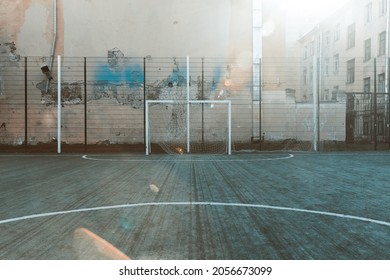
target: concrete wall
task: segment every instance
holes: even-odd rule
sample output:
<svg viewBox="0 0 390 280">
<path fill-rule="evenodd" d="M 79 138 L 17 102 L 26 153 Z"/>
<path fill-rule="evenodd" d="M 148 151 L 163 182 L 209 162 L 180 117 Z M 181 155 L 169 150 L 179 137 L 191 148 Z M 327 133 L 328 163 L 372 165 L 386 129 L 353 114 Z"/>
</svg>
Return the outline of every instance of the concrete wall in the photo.
<svg viewBox="0 0 390 280">
<path fill-rule="evenodd" d="M 297 103 L 294 98 L 287 96 L 285 92 L 266 92 L 263 97 L 262 110 L 262 132 L 265 140 L 277 140 L 294 139 L 302 141 L 313 141 L 314 137 L 314 126 L 315 122 L 314 117 L 315 108 L 313 103 Z M 330 102 L 320 104 L 319 114 L 320 122 L 320 139 L 331 141 L 345 141 L 345 119 L 346 103 Z"/>
</svg>

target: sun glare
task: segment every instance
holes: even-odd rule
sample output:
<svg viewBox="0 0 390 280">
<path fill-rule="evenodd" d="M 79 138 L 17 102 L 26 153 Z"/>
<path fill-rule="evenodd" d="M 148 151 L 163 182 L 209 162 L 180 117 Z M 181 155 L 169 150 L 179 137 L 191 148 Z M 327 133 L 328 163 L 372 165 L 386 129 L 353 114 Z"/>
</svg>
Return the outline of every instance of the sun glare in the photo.
<svg viewBox="0 0 390 280">
<path fill-rule="evenodd" d="M 290 12 L 298 14 L 302 16 L 316 17 L 320 19 L 327 16 L 327 15 L 341 7 L 351 0 L 320 0 L 316 1 L 312 0 L 279 0 L 282 9 L 286 10 L 286 12 Z"/>
</svg>

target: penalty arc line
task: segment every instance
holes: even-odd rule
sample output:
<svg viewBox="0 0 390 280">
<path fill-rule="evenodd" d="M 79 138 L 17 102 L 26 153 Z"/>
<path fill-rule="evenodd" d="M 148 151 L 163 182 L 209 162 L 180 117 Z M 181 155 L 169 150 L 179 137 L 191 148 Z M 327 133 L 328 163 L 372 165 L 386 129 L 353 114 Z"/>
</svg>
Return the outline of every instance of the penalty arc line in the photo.
<svg viewBox="0 0 390 280">
<path fill-rule="evenodd" d="M 154 161 L 159 162 L 173 161 L 192 162 L 224 162 L 224 161 L 228 162 L 237 161 L 241 162 L 254 161 L 262 161 L 283 160 L 290 159 L 294 157 L 294 155 L 292 154 L 288 154 L 285 156 L 278 157 L 272 158 L 267 158 L 245 159 L 236 159 L 232 158 L 226 159 L 187 159 L 178 157 L 167 159 L 121 159 L 105 158 L 101 158 L 91 157 L 87 155 L 83 155 L 81 159 L 96 161 L 122 162 L 150 162 Z"/>
<path fill-rule="evenodd" d="M 13 218 L 2 220 L 1 219 L 0 224 L 4 224 L 37 218 L 41 218 L 59 215 L 105 210 L 111 210 L 116 209 L 137 207 L 152 206 L 213 206 L 236 207 L 257 208 L 284 211 L 299 212 L 304 213 L 321 215 L 360 221 L 372 223 L 390 227 L 390 222 L 383 221 L 374 219 L 356 216 L 337 213 L 296 208 L 285 207 L 268 205 L 254 204 L 231 203 L 215 202 L 151 202 L 147 203 L 127 204 L 117 205 L 86 208 L 69 210 L 36 214 Z"/>
</svg>

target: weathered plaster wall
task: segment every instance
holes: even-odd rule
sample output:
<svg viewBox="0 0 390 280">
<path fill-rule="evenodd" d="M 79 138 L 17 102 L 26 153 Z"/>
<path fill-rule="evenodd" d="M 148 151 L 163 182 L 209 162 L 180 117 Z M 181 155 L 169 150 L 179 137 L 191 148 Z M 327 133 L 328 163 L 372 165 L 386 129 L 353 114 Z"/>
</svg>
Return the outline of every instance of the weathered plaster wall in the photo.
<svg viewBox="0 0 390 280">
<path fill-rule="evenodd" d="M 106 1 L 89 1 L 69 0 L 64 3 L 65 33 L 65 55 L 70 56 L 78 55 L 83 56 L 102 56 L 104 52 L 115 47 L 121 49 L 126 56 L 160 56 L 176 57 L 189 55 L 194 56 L 228 57 L 239 44 L 241 49 L 251 52 L 251 21 L 250 17 L 251 7 L 251 1 L 221 0 L 207 1 L 173 0 L 156 3 L 154 0 L 132 1 L 118 0 L 114 2 Z"/>
<path fill-rule="evenodd" d="M 147 99 L 171 99 L 174 93 L 185 93 L 186 66 L 184 56 L 206 57 L 206 74 L 204 87 L 206 99 L 231 99 L 233 104 L 233 141 L 249 141 L 253 135 L 253 121 L 259 118 L 254 115 L 252 100 L 252 0 L 215 0 L 211 1 L 173 0 L 160 1 L 150 0 L 57 0 L 57 33 L 55 55 L 63 55 L 62 99 L 64 103 L 62 118 L 63 140 L 67 143 L 83 143 L 83 103 L 88 102 L 88 143 L 139 143 L 143 141 L 143 57 L 147 57 Z M 0 143 L 22 144 L 24 140 L 24 60 L 19 56 L 35 56 L 28 59 L 28 143 L 33 144 L 52 141 L 56 136 L 56 102 L 57 96 L 56 81 L 57 69 L 53 69 L 54 82 L 48 87 L 46 78 L 40 71 L 41 64 L 48 63 L 53 39 L 53 0 L 3 0 L 0 4 L 0 54 L 10 58 L 0 61 L 0 94 L 5 97 L 0 100 Z M 312 119 L 310 111 L 284 101 L 283 105 L 263 104 L 270 112 L 263 116 L 265 130 L 269 139 L 278 139 L 282 137 L 296 137 L 304 131 L 303 139 L 310 138 L 310 127 L 301 128 L 300 124 L 307 124 Z M 200 59 L 195 66 L 191 65 L 191 97 L 200 98 L 201 87 Z M 84 101 L 83 57 L 88 57 L 87 76 L 88 98 Z M 264 48 L 272 57 L 284 56 L 284 49 L 275 50 L 271 48 Z M 267 38 L 274 46 L 279 42 L 280 36 L 271 32 Z M 271 79 L 282 74 L 271 68 Z M 339 139 L 343 130 L 337 130 L 337 135 L 328 137 Z M 270 15 L 264 21 L 278 20 Z M 139 57 L 134 62 L 125 57 Z M 13 84 L 15 80 L 19 81 L 18 85 Z"/>
<path fill-rule="evenodd" d="M 113 1 L 97 0 L 93 1 L 85 0 L 57 0 L 57 54 L 62 54 L 66 56 L 105 56 L 107 50 L 117 47 L 127 56 L 188 56 L 222 57 L 241 56 L 250 56 L 252 52 L 251 7 L 252 0 L 219 0 L 207 1 L 173 0 L 158 2 L 151 0 L 119 0 Z M 50 55 L 50 50 L 53 37 L 53 0 L 3 0 L 0 4 L 0 42 L 15 42 L 20 54 L 28 56 L 36 55 L 41 56 Z"/>
<path fill-rule="evenodd" d="M 25 20 L 25 10 L 29 8 L 30 4 L 30 0 L 5 0 L 0 2 L 0 40 L 6 42 L 11 42 L 16 41 L 18 33 Z"/>
<path fill-rule="evenodd" d="M 0 47 L 6 43 L 14 43 L 18 53 L 23 56 L 49 56 L 54 34 L 54 1 L 50 0 L 3 0 L 0 4 Z M 61 46 L 61 40 L 63 27 L 62 8 L 62 0 L 57 0 L 58 11 L 57 20 L 58 45 Z M 3 56 L 5 52 L 4 49 L 0 49 Z"/>
</svg>

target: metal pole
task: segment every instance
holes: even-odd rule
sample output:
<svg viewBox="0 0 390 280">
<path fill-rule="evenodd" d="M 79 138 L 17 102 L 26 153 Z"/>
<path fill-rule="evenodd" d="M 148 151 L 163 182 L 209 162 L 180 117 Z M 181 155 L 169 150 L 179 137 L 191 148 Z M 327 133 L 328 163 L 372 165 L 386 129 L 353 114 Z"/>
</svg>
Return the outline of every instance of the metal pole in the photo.
<svg viewBox="0 0 390 280">
<path fill-rule="evenodd" d="M 58 122 L 57 123 L 57 153 L 60 154 L 61 154 L 61 56 L 58 56 L 58 79 L 57 86 L 58 84 L 57 97 L 57 105 L 58 109 L 57 118 Z"/>
<path fill-rule="evenodd" d="M 190 153 L 190 91 L 189 70 L 189 56 L 187 56 L 187 153 Z"/>
<path fill-rule="evenodd" d="M 388 111 L 387 113 L 388 117 L 387 127 L 388 133 L 388 147 L 390 151 L 390 87 L 388 83 L 387 89 L 388 108 L 387 107 Z M 387 59 L 388 69 L 390 70 L 390 58 Z M 390 71 L 389 71 L 387 72 L 388 76 L 388 82 L 390 81 Z"/>
<path fill-rule="evenodd" d="M 374 149 L 376 152 L 377 148 L 377 77 L 376 79 L 377 71 L 377 62 L 375 57 L 374 62 L 374 92 L 372 100 L 373 104 L 373 133 Z"/>
<path fill-rule="evenodd" d="M 312 93 L 313 95 L 313 149 L 314 151 L 318 151 L 318 137 L 319 133 L 318 132 L 319 128 L 318 121 L 319 116 L 318 105 L 319 102 L 318 97 L 318 77 L 317 66 L 318 62 L 317 57 L 313 57 L 313 84 L 312 82 L 313 89 Z"/>
<path fill-rule="evenodd" d="M 84 150 L 87 151 L 87 59 L 88 58 L 84 57 Z"/>
<path fill-rule="evenodd" d="M 51 52 L 49 68 L 49 69 L 52 74 L 52 69 L 55 51 L 56 44 L 57 38 L 57 0 L 53 0 L 53 25 L 54 23 L 53 30 L 53 37 L 52 41 Z M 46 93 L 48 93 L 51 80 L 52 79 L 48 79 L 46 83 Z"/>
<path fill-rule="evenodd" d="M 228 105 L 228 155 L 231 155 L 232 149 L 232 131 L 232 124 L 231 119 L 232 115 L 231 104 L 231 100 L 229 100 Z"/>
<path fill-rule="evenodd" d="M 27 150 L 28 136 L 28 93 L 27 81 L 28 77 L 28 68 L 27 70 L 28 62 L 27 57 L 25 57 L 25 117 L 24 123 L 25 121 L 25 129 L 24 146 L 25 150 Z"/>
<path fill-rule="evenodd" d="M 259 62 L 259 146 L 260 152 L 262 149 L 262 60 L 260 57 Z"/>
<path fill-rule="evenodd" d="M 316 90 L 317 98 L 317 137 L 317 148 L 320 149 L 320 128 L 321 130 L 320 121 L 320 96 L 321 78 L 321 69 L 320 65 L 321 61 L 320 58 L 317 58 L 317 70 L 316 68 L 317 76 L 317 86 Z"/>
<path fill-rule="evenodd" d="M 204 59 L 202 56 L 202 78 L 201 91 L 202 95 L 201 97 L 203 102 L 204 98 Z M 202 147 L 204 147 L 204 103 L 201 104 L 202 108 Z"/>
<path fill-rule="evenodd" d="M 144 144 L 147 150 L 147 142 L 148 140 L 146 130 L 146 113 L 147 108 L 146 103 L 146 57 L 144 57 L 143 60 L 143 69 L 144 75 L 143 82 L 143 86 L 144 104 Z"/>
<path fill-rule="evenodd" d="M 144 129 L 145 133 L 145 151 L 146 155 L 149 155 L 150 150 L 149 143 L 149 121 L 148 116 L 149 118 L 148 109 L 149 111 L 148 101 L 145 100 L 144 102 L 145 114 L 146 119 L 145 120 L 145 125 Z"/>
</svg>

